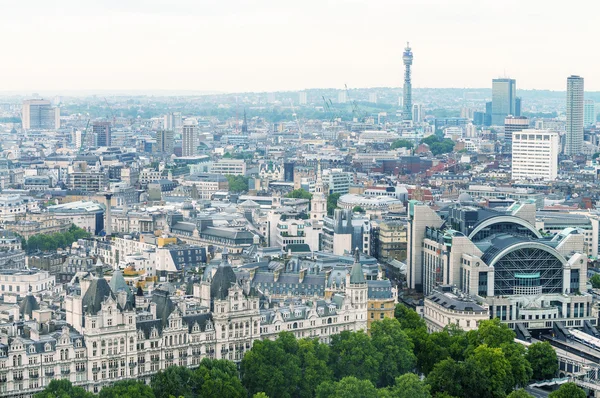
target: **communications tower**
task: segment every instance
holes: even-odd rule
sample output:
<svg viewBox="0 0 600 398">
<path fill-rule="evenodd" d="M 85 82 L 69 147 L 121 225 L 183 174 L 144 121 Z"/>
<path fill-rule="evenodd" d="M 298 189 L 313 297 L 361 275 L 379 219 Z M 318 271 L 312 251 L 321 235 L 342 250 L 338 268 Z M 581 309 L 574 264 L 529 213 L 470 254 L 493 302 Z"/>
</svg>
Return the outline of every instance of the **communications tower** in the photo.
<svg viewBox="0 0 600 398">
<path fill-rule="evenodd" d="M 413 55 L 410 47 L 407 41 L 407 45 L 404 50 L 403 57 L 403 61 L 405 68 L 404 78 L 403 97 L 403 110 L 402 114 L 403 120 L 412 120 L 412 101 L 411 72 L 411 68 L 413 60 Z"/>
</svg>

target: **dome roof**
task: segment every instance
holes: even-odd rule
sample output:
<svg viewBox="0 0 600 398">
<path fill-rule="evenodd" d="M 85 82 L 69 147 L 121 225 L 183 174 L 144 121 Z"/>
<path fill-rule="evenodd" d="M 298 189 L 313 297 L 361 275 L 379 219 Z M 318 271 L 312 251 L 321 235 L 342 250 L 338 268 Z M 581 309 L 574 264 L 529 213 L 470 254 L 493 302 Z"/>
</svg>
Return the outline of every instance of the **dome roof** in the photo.
<svg viewBox="0 0 600 398">
<path fill-rule="evenodd" d="M 458 196 L 458 201 L 461 203 L 469 203 L 473 202 L 473 198 L 468 194 L 465 191 Z"/>
</svg>

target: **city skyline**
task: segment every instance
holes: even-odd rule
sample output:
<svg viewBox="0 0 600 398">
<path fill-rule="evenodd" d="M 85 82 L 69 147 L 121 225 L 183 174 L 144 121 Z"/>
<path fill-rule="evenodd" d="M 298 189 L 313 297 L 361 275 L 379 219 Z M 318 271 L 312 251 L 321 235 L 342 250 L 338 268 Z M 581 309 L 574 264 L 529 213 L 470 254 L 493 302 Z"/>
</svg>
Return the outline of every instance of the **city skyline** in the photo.
<svg viewBox="0 0 600 398">
<path fill-rule="evenodd" d="M 452 3 L 426 1 L 418 3 L 380 1 L 368 4 L 362 0 L 318 2 L 310 1 L 297 5 L 263 0 L 247 4 L 237 1 L 200 3 L 184 1 L 170 3 L 156 0 L 142 3 L 134 1 L 84 5 L 71 1 L 59 1 L 56 7 L 39 1 L 34 8 L 15 4 L 10 13 L 0 16 L 0 35 L 20 39 L 7 41 L 5 51 L 11 58 L 3 67 L 6 78 L 0 86 L 2 91 L 91 90 L 99 88 L 129 90 L 189 90 L 232 92 L 300 90 L 317 87 L 402 87 L 402 49 L 408 40 L 418 55 L 413 66 L 413 87 L 487 87 L 491 78 L 506 76 L 519 80 L 519 88 L 563 90 L 564 77 L 574 74 L 590 77 L 586 83 L 591 91 L 600 90 L 600 83 L 591 79 L 597 56 L 576 38 L 585 36 L 588 27 L 571 17 L 577 7 L 558 9 L 537 1 L 518 3 L 519 14 L 508 4 L 497 5 L 466 0 Z M 552 54 L 563 48 L 569 48 L 569 57 L 553 57 L 550 64 L 545 57 L 530 57 L 533 47 L 538 54 Z M 348 63 L 348 54 L 366 54 L 354 57 Z M 559 23 L 562 29 L 551 29 Z M 367 54 L 377 54 L 376 60 Z"/>
</svg>

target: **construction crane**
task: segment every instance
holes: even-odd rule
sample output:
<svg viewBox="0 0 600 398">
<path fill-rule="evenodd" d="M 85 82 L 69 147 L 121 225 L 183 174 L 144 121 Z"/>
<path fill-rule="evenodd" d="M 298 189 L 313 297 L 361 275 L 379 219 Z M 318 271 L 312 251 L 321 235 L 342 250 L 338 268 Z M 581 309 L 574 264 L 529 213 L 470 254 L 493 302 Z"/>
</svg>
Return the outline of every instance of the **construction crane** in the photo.
<svg viewBox="0 0 600 398">
<path fill-rule="evenodd" d="M 113 127 L 116 126 L 116 117 L 113 111 L 106 98 L 107 97 L 104 97 L 104 101 L 105 101 L 107 107 L 111 114 L 113 123 Z"/>
<path fill-rule="evenodd" d="M 367 116 L 367 113 L 363 111 L 362 110 L 356 101 L 357 100 L 351 100 L 350 95 L 350 93 L 347 84 L 345 84 L 345 88 L 347 95 L 347 99 L 351 101 L 353 118 L 355 118 L 360 122 L 364 122 Z"/>
<path fill-rule="evenodd" d="M 331 99 L 326 99 L 323 95 L 322 97 L 324 104 L 324 109 L 326 112 L 331 114 L 331 116 L 330 123 L 333 124 L 336 118 L 333 107 L 333 101 L 332 103 Z"/>
<path fill-rule="evenodd" d="M 302 131 L 297 115 L 293 102 L 294 101 L 290 99 L 291 108 L 293 113 L 292 114 L 293 117 L 296 123 L 299 135 L 299 140 L 302 141 L 303 135 Z"/>
</svg>

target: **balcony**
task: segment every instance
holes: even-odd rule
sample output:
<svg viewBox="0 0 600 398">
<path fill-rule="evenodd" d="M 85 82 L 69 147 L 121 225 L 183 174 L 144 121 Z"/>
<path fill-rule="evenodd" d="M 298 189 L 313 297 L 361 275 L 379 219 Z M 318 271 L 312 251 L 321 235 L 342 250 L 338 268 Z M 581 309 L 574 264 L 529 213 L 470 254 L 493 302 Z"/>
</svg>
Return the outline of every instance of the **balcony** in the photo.
<svg viewBox="0 0 600 398">
<path fill-rule="evenodd" d="M 138 364 L 135 362 L 130 362 L 129 365 L 129 367 L 133 368 L 134 367 Z"/>
<path fill-rule="evenodd" d="M 71 370 L 69 369 L 61 369 L 61 374 L 63 375 L 67 375 L 71 373 Z"/>
<path fill-rule="evenodd" d="M 81 368 L 76 368 L 76 372 L 85 372 L 86 368 L 85 370 L 85 367 L 79 367 Z"/>
<path fill-rule="evenodd" d="M 118 363 L 109 363 L 109 366 L 108 364 L 109 369 L 114 369 L 118 368 Z"/>
<path fill-rule="evenodd" d="M 92 371 L 95 373 L 98 373 L 100 370 L 100 368 L 96 366 L 97 367 L 92 367 Z"/>
<path fill-rule="evenodd" d="M 17 375 L 12 378 L 16 381 L 22 381 L 23 379 L 23 375 Z"/>
<path fill-rule="evenodd" d="M 32 379 L 37 379 L 39 378 L 39 374 L 29 374 L 29 378 Z"/>
<path fill-rule="evenodd" d="M 50 377 L 54 376 L 55 374 L 55 372 L 53 371 L 46 371 L 45 374 L 45 376 Z"/>
</svg>

